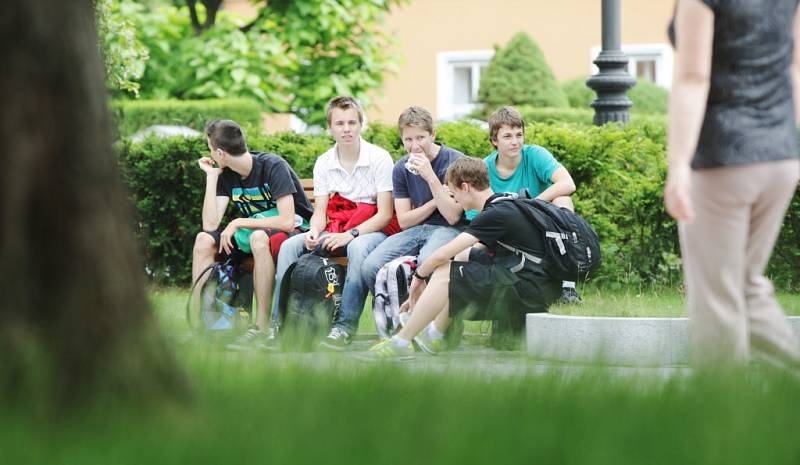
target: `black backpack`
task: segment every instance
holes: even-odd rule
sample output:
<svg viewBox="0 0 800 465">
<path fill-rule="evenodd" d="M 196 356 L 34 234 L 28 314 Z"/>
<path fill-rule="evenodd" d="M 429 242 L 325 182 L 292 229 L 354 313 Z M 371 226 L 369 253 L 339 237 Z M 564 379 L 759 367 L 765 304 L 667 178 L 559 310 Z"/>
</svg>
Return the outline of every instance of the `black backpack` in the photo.
<svg viewBox="0 0 800 465">
<path fill-rule="evenodd" d="M 540 257 L 545 270 L 554 278 L 564 281 L 585 281 L 598 269 L 602 261 L 599 238 L 591 226 L 584 218 L 568 209 L 559 207 L 549 202 L 537 199 L 528 198 L 526 189 L 519 194 L 499 197 L 495 201 L 505 200 L 513 202 L 526 217 L 542 232 L 545 251 L 544 257 Z M 501 243 L 500 245 L 517 253 L 528 253 Z"/>
<path fill-rule="evenodd" d="M 346 269 L 331 258 L 315 252 L 303 255 L 288 268 L 281 285 L 278 307 L 281 320 L 281 341 L 307 348 L 316 339 L 324 335 L 340 311 L 341 301 Z"/>
</svg>

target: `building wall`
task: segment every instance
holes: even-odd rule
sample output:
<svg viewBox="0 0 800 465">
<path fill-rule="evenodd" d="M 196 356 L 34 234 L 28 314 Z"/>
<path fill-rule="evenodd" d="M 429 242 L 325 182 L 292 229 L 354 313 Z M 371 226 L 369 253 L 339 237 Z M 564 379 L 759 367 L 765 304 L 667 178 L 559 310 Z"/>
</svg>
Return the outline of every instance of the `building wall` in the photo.
<svg viewBox="0 0 800 465">
<path fill-rule="evenodd" d="M 537 41 L 558 80 L 591 75 L 591 49 L 601 44 L 601 0 L 561 0 L 556 2 L 544 0 L 507 0 L 497 1 L 475 0 L 413 0 L 408 4 L 395 8 L 387 20 L 387 27 L 397 42 L 401 57 L 397 75 L 387 77 L 382 94 L 373 97 L 373 105 L 368 114 L 374 119 L 393 123 L 401 111 L 412 103 L 431 109 L 435 117 L 440 117 L 437 107 L 437 53 L 447 51 L 482 50 L 492 49 L 495 44 L 504 45 L 517 31 L 525 31 Z M 622 44 L 666 43 L 666 28 L 672 14 L 675 0 L 622 0 Z"/>
</svg>

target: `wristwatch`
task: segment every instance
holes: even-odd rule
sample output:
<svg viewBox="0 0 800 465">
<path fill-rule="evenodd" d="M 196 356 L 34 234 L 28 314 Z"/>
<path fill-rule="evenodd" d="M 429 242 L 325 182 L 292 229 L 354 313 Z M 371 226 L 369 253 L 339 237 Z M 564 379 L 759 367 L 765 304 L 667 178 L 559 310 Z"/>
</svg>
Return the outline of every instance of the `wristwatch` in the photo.
<svg viewBox="0 0 800 465">
<path fill-rule="evenodd" d="M 353 228 L 349 230 L 349 232 L 354 238 L 358 237 L 360 233 L 358 229 L 357 228 Z"/>
</svg>

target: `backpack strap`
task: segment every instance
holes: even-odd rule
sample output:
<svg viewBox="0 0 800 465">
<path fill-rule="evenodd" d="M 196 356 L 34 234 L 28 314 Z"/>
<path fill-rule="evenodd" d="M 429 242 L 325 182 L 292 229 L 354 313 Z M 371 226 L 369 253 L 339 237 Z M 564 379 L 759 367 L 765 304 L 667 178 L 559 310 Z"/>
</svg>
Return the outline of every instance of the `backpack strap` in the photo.
<svg viewBox="0 0 800 465">
<path fill-rule="evenodd" d="M 501 241 L 497 241 L 496 243 L 506 249 L 521 257 L 520 263 L 509 269 L 514 273 L 521 271 L 524 267 L 526 260 L 530 261 L 536 264 L 541 264 L 543 260 L 539 257 L 533 255 L 521 249 L 512 246 Z"/>
<path fill-rule="evenodd" d="M 564 245 L 563 239 L 568 239 L 568 235 L 553 231 L 545 231 L 545 237 L 547 238 L 554 239 L 558 247 L 560 255 L 566 255 L 566 249 Z"/>
<path fill-rule="evenodd" d="M 191 311 L 191 304 L 194 291 L 196 287 L 202 278 L 213 269 L 221 263 L 218 262 L 214 262 L 204 269 L 200 273 L 196 279 L 191 287 L 188 300 L 186 306 L 186 316 L 187 322 L 191 328 L 196 329 L 200 328 L 194 328 L 192 320 Z M 202 307 L 202 294 L 199 299 L 201 300 L 200 304 Z"/>
<path fill-rule="evenodd" d="M 287 268 L 284 274 L 279 291 L 279 298 L 277 303 L 278 307 L 279 320 L 278 324 L 282 323 L 285 318 L 287 310 L 289 287 L 291 283 L 291 276 L 296 266 L 297 260 Z"/>
</svg>

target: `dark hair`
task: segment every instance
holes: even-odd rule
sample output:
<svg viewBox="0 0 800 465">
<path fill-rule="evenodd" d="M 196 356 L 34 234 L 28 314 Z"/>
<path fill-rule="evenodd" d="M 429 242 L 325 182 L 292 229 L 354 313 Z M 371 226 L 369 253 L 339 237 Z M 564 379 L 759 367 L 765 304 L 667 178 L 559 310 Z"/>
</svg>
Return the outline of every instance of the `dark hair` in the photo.
<svg viewBox="0 0 800 465">
<path fill-rule="evenodd" d="M 488 121 L 490 132 L 490 141 L 497 141 L 497 134 L 500 128 L 505 125 L 514 128 L 522 128 L 524 133 L 525 123 L 521 115 L 517 110 L 510 106 L 504 106 L 495 111 L 490 117 Z"/>
<path fill-rule="evenodd" d="M 490 188 L 489 179 L 488 168 L 485 162 L 481 159 L 474 157 L 464 156 L 459 158 L 448 167 L 445 178 L 446 184 L 455 186 L 460 188 L 462 183 L 467 183 L 477 190 L 482 191 Z"/>
<path fill-rule="evenodd" d="M 332 113 L 334 109 L 346 110 L 352 108 L 356 110 L 359 119 L 359 123 L 364 124 L 364 114 L 362 109 L 358 103 L 353 97 L 347 96 L 337 96 L 328 102 L 326 114 L 328 124 L 330 127 Z"/>
<path fill-rule="evenodd" d="M 246 153 L 248 150 L 243 133 L 240 126 L 236 122 L 229 120 L 212 120 L 205 126 L 205 132 L 208 137 L 211 146 L 215 149 L 219 148 L 231 155 L 236 156 Z"/>
</svg>

